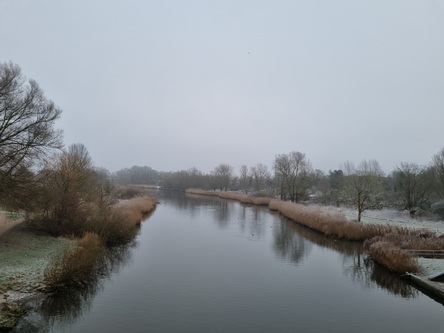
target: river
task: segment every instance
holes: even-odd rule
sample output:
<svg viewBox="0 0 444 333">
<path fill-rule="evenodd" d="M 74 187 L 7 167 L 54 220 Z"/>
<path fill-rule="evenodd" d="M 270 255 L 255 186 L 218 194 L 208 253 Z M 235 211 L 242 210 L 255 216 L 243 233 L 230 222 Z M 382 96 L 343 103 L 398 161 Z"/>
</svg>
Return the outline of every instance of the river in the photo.
<svg viewBox="0 0 444 333">
<path fill-rule="evenodd" d="M 77 292 L 35 300 L 29 304 L 29 311 L 13 332 L 166 332 L 373 332 L 444 332 L 444 307 L 367 259 L 360 243 L 333 240 L 302 227 L 264 208 L 245 206 L 240 203 L 213 198 L 158 193 L 160 203 L 151 217 L 143 223 L 140 233 L 134 243 L 110 252 L 101 275 L 94 284 Z"/>
</svg>

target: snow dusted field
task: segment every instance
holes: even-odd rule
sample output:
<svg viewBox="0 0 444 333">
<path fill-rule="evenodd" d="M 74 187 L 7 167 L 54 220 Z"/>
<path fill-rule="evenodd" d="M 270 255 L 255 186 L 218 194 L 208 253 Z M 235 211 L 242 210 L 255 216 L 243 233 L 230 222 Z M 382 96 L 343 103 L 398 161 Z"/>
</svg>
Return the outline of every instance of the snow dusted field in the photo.
<svg viewBox="0 0 444 333">
<path fill-rule="evenodd" d="M 427 229 L 435 232 L 439 235 L 444 234 L 444 221 L 435 218 L 430 216 L 419 216 L 411 219 L 407 211 L 400 211 L 392 209 L 382 209 L 380 210 L 368 210 L 363 212 L 362 221 L 363 223 L 382 224 L 387 224 L 402 227 L 422 229 Z M 355 209 L 344 207 L 324 206 L 321 208 L 343 213 L 349 220 L 357 220 L 357 210 Z"/>
<path fill-rule="evenodd" d="M 391 209 L 382 209 L 380 210 L 369 210 L 364 212 L 362 218 L 362 223 L 383 224 L 387 224 L 401 227 L 432 230 L 438 234 L 436 235 L 444 235 L 444 221 L 434 219 L 429 216 L 421 216 L 413 218 L 410 218 L 408 211 L 399 211 Z M 444 272 L 444 259 L 438 259 L 418 258 L 418 261 L 422 269 L 421 276 L 428 276 L 443 272 Z M 342 213 L 350 220 L 357 220 L 357 210 L 345 207 L 323 206 L 321 208 Z"/>
</svg>

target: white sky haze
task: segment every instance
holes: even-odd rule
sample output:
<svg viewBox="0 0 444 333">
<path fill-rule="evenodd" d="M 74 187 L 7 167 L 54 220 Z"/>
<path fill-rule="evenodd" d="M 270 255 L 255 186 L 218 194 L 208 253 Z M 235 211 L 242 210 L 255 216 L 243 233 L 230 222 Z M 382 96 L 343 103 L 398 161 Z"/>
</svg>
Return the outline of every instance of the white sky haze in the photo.
<svg viewBox="0 0 444 333">
<path fill-rule="evenodd" d="M 347 160 L 358 164 L 364 159 L 376 159 L 387 173 L 403 162 L 427 163 L 444 145 L 444 1 L 422 0 L 359 1 L 311 0 L 249 0 L 142 0 L 115 1 L 93 0 L 0 0 L 0 62 L 12 61 L 21 67 L 24 75 L 37 81 L 50 99 L 64 110 L 57 127 L 63 129 L 65 144 L 84 143 L 96 164 L 112 171 L 135 165 L 145 165 L 161 171 L 175 171 L 195 167 L 207 173 L 220 163 L 229 163 L 237 172 L 242 164 L 253 166 L 260 162 L 270 167 L 277 153 L 304 152 L 315 168 L 325 171 L 337 169 Z"/>
</svg>

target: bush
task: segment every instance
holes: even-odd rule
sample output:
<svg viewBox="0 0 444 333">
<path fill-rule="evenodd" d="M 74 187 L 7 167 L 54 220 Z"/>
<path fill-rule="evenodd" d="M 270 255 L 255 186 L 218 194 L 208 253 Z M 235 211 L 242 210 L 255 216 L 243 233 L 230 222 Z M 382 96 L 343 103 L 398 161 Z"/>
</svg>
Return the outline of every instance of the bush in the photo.
<svg viewBox="0 0 444 333">
<path fill-rule="evenodd" d="M 97 271 L 99 258 L 102 256 L 102 243 L 99 236 L 94 233 L 85 233 L 83 237 L 77 241 L 76 247 L 65 250 L 53 259 L 50 265 L 45 269 L 44 274 L 45 284 L 49 290 L 60 290 L 67 289 L 71 287 L 84 285 L 93 280 Z"/>
</svg>

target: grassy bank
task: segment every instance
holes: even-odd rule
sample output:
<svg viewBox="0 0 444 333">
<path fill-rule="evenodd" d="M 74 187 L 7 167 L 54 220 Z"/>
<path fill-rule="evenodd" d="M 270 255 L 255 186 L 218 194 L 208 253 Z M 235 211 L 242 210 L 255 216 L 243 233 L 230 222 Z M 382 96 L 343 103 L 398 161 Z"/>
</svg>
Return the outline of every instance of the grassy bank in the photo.
<svg viewBox="0 0 444 333">
<path fill-rule="evenodd" d="M 401 274 L 408 272 L 417 274 L 421 269 L 417 259 L 407 250 L 412 249 L 431 250 L 444 248 L 444 237 L 437 235 L 433 232 L 422 229 L 411 229 L 383 224 L 365 224 L 348 220 L 345 215 L 341 213 L 328 211 L 316 206 L 310 206 L 268 198 L 261 198 L 249 197 L 244 194 L 232 192 L 206 191 L 191 189 L 185 192 L 192 194 L 215 196 L 221 198 L 236 200 L 244 203 L 253 204 L 260 201 L 260 205 L 267 206 L 271 210 L 276 211 L 292 221 L 317 231 L 327 236 L 345 240 L 358 241 L 363 242 L 367 253 L 377 262 L 391 271 Z"/>
<path fill-rule="evenodd" d="M 101 219 L 96 219 L 99 223 L 89 227 L 95 231 L 86 231 L 82 238 L 62 237 L 54 237 L 36 230 L 32 225 L 26 221 L 17 225 L 0 236 L 0 331 L 14 325 L 17 319 L 22 313 L 21 304 L 26 297 L 38 292 L 54 291 L 81 286 L 87 283 L 93 278 L 102 256 L 102 249 L 106 246 L 128 242 L 136 236 L 140 229 L 140 223 L 145 218 L 155 209 L 157 200 L 151 197 L 139 197 L 121 201 L 109 208 L 108 214 Z"/>
</svg>

